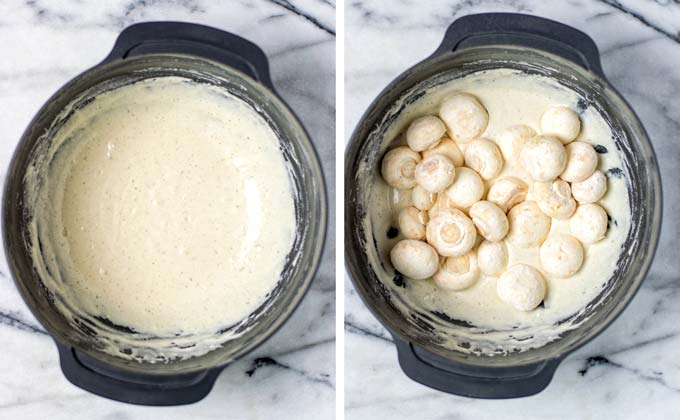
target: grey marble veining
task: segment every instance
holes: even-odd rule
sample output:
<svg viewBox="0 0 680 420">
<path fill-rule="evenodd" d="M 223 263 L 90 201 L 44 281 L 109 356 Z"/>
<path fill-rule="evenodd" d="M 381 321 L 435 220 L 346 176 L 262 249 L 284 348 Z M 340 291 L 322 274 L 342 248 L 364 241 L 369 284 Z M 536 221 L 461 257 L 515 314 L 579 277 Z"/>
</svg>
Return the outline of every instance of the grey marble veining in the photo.
<svg viewBox="0 0 680 420">
<path fill-rule="evenodd" d="M 173 20 L 205 24 L 236 33 L 258 44 L 269 57 L 273 81 L 278 91 L 299 116 L 312 136 L 323 163 L 330 198 L 329 209 L 334 209 L 335 159 L 335 0 L 242 0 L 223 2 L 204 0 L 144 0 L 86 1 L 9 0 L 0 2 L 0 163 L 2 182 L 16 144 L 30 120 L 44 102 L 65 82 L 98 62 L 108 54 L 118 33 L 126 26 L 140 21 Z M 281 330 L 256 351 L 225 369 L 207 398 L 194 405 L 175 408 L 149 408 L 117 403 L 87 393 L 71 385 L 62 375 L 53 341 L 26 308 L 9 276 L 4 255 L 0 259 L 0 340 L 3 344 L 0 361 L 0 419 L 103 419 L 116 420 L 157 419 L 290 419 L 333 418 L 335 396 L 335 347 L 334 314 L 335 310 L 334 219 L 331 215 L 325 255 L 317 277 L 302 304 Z"/>
<path fill-rule="evenodd" d="M 361 115 L 381 89 L 404 70 L 429 55 L 439 44 L 447 26 L 458 17 L 472 13 L 499 11 L 528 13 L 553 19 L 581 29 L 594 39 L 601 52 L 604 70 L 610 81 L 631 104 L 642 120 L 651 138 L 660 163 L 664 193 L 664 215 L 661 239 L 654 264 L 640 291 L 624 313 L 600 336 L 570 356 L 560 365 L 550 386 L 538 396 L 508 401 L 489 401 L 468 399 L 437 392 L 409 380 L 399 369 L 390 336 L 364 306 L 349 281 L 345 278 L 346 406 L 348 419 L 394 418 L 449 419 L 599 419 L 676 418 L 680 409 L 680 366 L 675 355 L 680 344 L 680 261 L 677 256 L 677 239 L 680 235 L 680 217 L 675 208 L 680 198 L 680 186 L 676 180 L 680 158 L 680 100 L 680 5 L 673 1 L 597 0 L 542 1 L 534 0 L 476 0 L 436 2 L 400 1 L 358 1 L 346 2 L 346 69 L 345 126 L 348 137 Z"/>
</svg>

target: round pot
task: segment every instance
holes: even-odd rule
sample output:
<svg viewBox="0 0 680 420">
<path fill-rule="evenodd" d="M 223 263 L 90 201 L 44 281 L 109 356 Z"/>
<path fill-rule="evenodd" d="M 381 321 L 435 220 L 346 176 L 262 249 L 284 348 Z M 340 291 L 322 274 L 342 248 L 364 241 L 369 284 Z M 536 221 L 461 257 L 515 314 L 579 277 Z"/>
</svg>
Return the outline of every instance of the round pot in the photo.
<svg viewBox="0 0 680 420">
<path fill-rule="evenodd" d="M 563 24 L 527 15 L 491 13 L 465 16 L 450 25 L 440 46 L 431 56 L 407 70 L 388 85 L 369 107 L 353 133 L 345 156 L 345 252 L 347 269 L 355 287 L 367 306 L 394 338 L 401 368 L 413 380 L 444 392 L 478 398 L 507 398 L 527 396 L 540 392 L 548 385 L 559 363 L 570 353 L 594 338 L 612 323 L 634 296 L 649 269 L 660 232 L 661 212 L 661 184 L 656 160 L 649 140 L 640 122 L 630 107 L 606 80 L 601 67 L 597 47 L 587 35 Z M 550 77 L 580 94 L 588 106 L 594 106 L 605 119 L 617 137 L 616 144 L 623 162 L 622 171 L 627 180 L 632 222 L 615 271 L 600 294 L 580 313 L 562 322 L 574 322 L 577 326 L 559 335 L 557 339 L 541 347 L 489 356 L 482 353 L 466 352 L 446 346 L 446 341 L 437 336 L 437 326 L 444 322 L 449 330 L 471 332 L 472 325 L 450 319 L 446 320 L 439 314 L 400 310 L 403 305 L 395 305 L 396 295 L 379 278 L 367 255 L 376 253 L 376 242 L 370 229 L 363 222 L 372 183 L 380 174 L 384 132 L 406 106 L 421 97 L 426 90 L 473 72 L 494 68 L 510 68 Z M 468 342 L 472 349 L 476 342 Z"/>
<path fill-rule="evenodd" d="M 270 79 L 267 58 L 257 46 L 235 35 L 200 25 L 170 22 L 154 22 L 132 25 L 120 34 L 111 53 L 104 61 L 73 79 L 48 100 L 26 130 L 14 154 L 6 180 L 2 214 L 4 244 L 10 270 L 21 294 L 31 311 L 57 343 L 63 373 L 70 382 L 86 390 L 115 400 L 144 405 L 177 405 L 195 402 L 207 395 L 221 370 L 230 362 L 252 350 L 273 334 L 290 316 L 302 299 L 311 282 L 320 261 L 326 228 L 326 197 L 322 172 L 314 147 L 300 122 L 275 91 Z M 124 326 L 87 322 L 69 322 L 53 305 L 54 296 L 45 286 L 34 269 L 29 249 L 34 245 L 25 230 L 30 216 L 24 206 L 24 176 L 38 146 L 47 141 L 71 115 L 60 112 L 68 107 L 76 112 L 98 93 L 147 78 L 161 76 L 180 76 L 226 89 L 255 108 L 278 135 L 289 170 L 295 199 L 296 237 L 278 284 L 254 314 L 235 325 L 225 326 L 225 330 L 239 332 L 238 336 L 206 354 L 186 359 L 175 359 L 162 363 L 141 362 L 103 352 L 98 344 L 97 331 L 103 329 L 121 335 L 137 334 Z M 153 339 L 141 345 L 153 346 Z"/>
</svg>

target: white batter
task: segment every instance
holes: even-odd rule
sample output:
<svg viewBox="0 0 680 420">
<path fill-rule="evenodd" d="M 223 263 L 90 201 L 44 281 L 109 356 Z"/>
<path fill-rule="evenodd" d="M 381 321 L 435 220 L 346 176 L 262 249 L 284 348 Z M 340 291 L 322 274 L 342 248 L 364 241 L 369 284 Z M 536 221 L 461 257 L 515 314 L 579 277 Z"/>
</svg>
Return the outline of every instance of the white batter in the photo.
<svg viewBox="0 0 680 420">
<path fill-rule="evenodd" d="M 599 153 L 599 169 L 608 174 L 608 191 L 600 203 L 612 219 L 605 239 L 592 245 L 584 245 L 585 259 L 580 271 L 573 276 L 565 279 L 555 278 L 542 271 L 547 283 L 547 294 L 543 306 L 529 312 L 521 312 L 502 302 L 496 294 L 496 277 L 484 276 L 472 287 L 463 291 L 448 291 L 437 288 L 433 280 L 406 280 L 406 288 L 394 286 L 394 272 L 389 261 L 388 251 L 403 237 L 388 238 L 387 233 L 391 226 L 398 227 L 396 216 L 401 208 L 411 205 L 409 192 L 391 189 L 378 174 L 369 194 L 369 213 L 365 221 L 366 232 L 372 232 L 378 243 L 378 255 L 368 250 L 374 269 L 385 284 L 400 297 L 405 308 L 415 308 L 422 312 L 433 311 L 442 312 L 452 318 L 468 322 L 475 326 L 467 332 L 491 331 L 510 331 L 518 327 L 526 333 L 527 340 L 513 340 L 522 336 L 522 332 L 485 334 L 484 340 L 497 341 L 480 350 L 493 352 L 500 348 L 518 348 L 523 349 L 540 346 L 556 338 L 559 333 L 576 326 L 570 323 L 555 327 L 556 322 L 577 313 L 596 297 L 613 273 L 630 225 L 630 213 L 626 180 L 622 170 L 617 178 L 606 171 L 613 168 L 623 168 L 610 128 L 602 117 L 594 108 L 590 107 L 581 113 L 582 129 L 576 140 L 606 147 L 607 153 Z M 393 141 L 404 142 L 401 134 L 413 119 L 427 114 L 436 115 L 443 98 L 455 92 L 465 92 L 474 95 L 489 111 L 489 125 L 482 136 L 495 140 L 506 127 L 524 123 L 540 133 L 540 117 L 550 106 L 563 105 L 575 110 L 580 96 L 548 78 L 507 69 L 497 69 L 473 74 L 428 91 L 427 95 L 405 109 L 387 131 L 382 151 Z M 514 247 L 506 241 L 509 252 L 508 268 L 521 261 L 541 270 L 537 248 L 523 249 Z M 530 186 L 534 183 L 523 169 L 507 159 L 500 177 L 513 176 L 521 178 Z M 467 340 L 481 339 L 458 328 L 450 331 L 453 346 Z M 569 232 L 568 220 L 553 219 L 550 235 Z M 383 270 L 378 259 L 382 261 L 387 271 Z M 458 144 L 464 152 L 466 145 Z M 526 200 L 533 199 L 530 192 Z"/>
<path fill-rule="evenodd" d="M 36 267 L 46 284 L 60 294 L 68 306 L 150 336 L 209 335 L 239 322 L 256 310 L 276 286 L 295 237 L 295 210 L 289 176 L 277 137 L 263 118 L 244 102 L 222 90 L 175 77 L 144 80 L 97 96 L 96 100 L 74 114 L 56 135 L 47 155 L 47 175 L 40 185 L 34 173 L 26 176 L 33 206 L 32 238 L 41 242 L 43 248 L 33 247 Z"/>
</svg>

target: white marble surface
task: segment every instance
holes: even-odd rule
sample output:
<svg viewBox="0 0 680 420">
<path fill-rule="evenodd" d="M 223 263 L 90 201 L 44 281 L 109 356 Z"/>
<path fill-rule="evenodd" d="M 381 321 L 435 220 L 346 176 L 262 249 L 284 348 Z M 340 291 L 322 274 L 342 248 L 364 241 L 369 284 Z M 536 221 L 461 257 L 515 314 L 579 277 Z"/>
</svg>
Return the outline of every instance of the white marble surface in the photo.
<svg viewBox="0 0 680 420">
<path fill-rule="evenodd" d="M 592 0 L 549 1 L 529 0 L 501 1 L 486 0 L 425 2 L 405 0 L 399 3 L 384 1 L 347 1 L 345 10 L 346 44 L 346 132 L 348 137 L 365 109 L 382 88 L 405 69 L 429 55 L 439 43 L 448 24 L 457 17 L 476 12 L 507 11 L 530 13 L 563 22 L 587 32 L 600 47 L 605 72 L 614 86 L 628 99 L 643 121 L 655 147 L 662 171 L 665 204 L 662 237 L 653 267 L 641 290 L 621 317 L 599 337 L 566 359 L 559 368 L 550 386 L 538 396 L 515 400 L 489 401 L 468 399 L 437 392 L 409 380 L 399 369 L 394 348 L 387 333 L 363 305 L 347 278 L 345 282 L 346 310 L 345 322 L 346 418 L 351 420 L 381 418 L 456 419 L 658 419 L 677 418 L 680 407 L 680 367 L 676 352 L 680 345 L 680 262 L 677 257 L 677 238 L 680 233 L 680 219 L 675 209 L 680 197 L 677 175 L 680 156 L 680 104 L 678 97 L 680 82 L 680 6 L 674 1 Z"/>
<path fill-rule="evenodd" d="M 118 33 L 126 26 L 139 21 L 174 20 L 201 23 L 234 32 L 258 44 L 269 57 L 273 81 L 279 92 L 300 117 L 310 132 L 323 161 L 330 198 L 334 197 L 335 143 L 335 2 L 331 0 L 251 0 L 220 2 L 204 0 L 151 1 L 145 0 L 85 1 L 71 0 L 49 1 L 0 1 L 0 169 L 3 179 L 14 148 L 27 124 L 47 98 L 63 84 L 107 55 Z M 153 408 L 133 406 L 102 399 L 73 386 L 61 375 L 55 346 L 26 308 L 9 276 L 4 255 L 0 262 L 0 419 L 28 420 L 49 418 L 54 420 L 95 419 L 122 420 L 145 419 L 327 419 L 333 417 L 335 396 L 334 342 L 335 284 L 334 254 L 335 234 L 328 236 L 323 265 L 303 303 L 283 329 L 252 354 L 229 366 L 221 375 L 209 396 L 197 404 L 176 408 Z M 261 365 L 249 376 L 258 358 L 271 357 L 277 364 Z M 334 198 L 328 207 L 334 210 Z M 328 227 L 336 225 L 332 217 Z"/>
</svg>

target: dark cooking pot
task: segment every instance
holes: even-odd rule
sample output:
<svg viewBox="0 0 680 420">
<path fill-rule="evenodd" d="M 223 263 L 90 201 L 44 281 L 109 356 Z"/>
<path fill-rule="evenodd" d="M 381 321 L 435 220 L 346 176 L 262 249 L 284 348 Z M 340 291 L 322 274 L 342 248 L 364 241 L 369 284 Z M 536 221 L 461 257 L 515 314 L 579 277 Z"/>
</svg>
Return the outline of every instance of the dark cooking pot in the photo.
<svg viewBox="0 0 680 420">
<path fill-rule="evenodd" d="M 313 146 L 302 125 L 275 91 L 270 79 L 267 58 L 257 46 L 238 36 L 205 26 L 171 22 L 134 24 L 121 33 L 108 57 L 98 65 L 73 79 L 50 98 L 30 124 L 19 143 L 9 168 L 5 186 L 2 218 L 5 249 L 10 269 L 20 292 L 33 314 L 56 341 L 62 369 L 67 379 L 83 389 L 116 400 L 145 405 L 176 405 L 196 402 L 208 394 L 221 370 L 230 362 L 252 350 L 270 336 L 288 319 L 303 297 L 311 282 L 320 260 L 326 228 L 326 196 L 321 168 Z M 24 176 L 38 144 L 51 141 L 51 137 L 71 114 L 64 115 L 60 112 L 72 103 L 75 110 L 86 105 L 98 93 L 147 78 L 160 76 L 180 76 L 222 87 L 254 107 L 277 134 L 288 166 L 295 197 L 296 237 L 279 282 L 266 301 L 253 315 L 235 325 L 225 326 L 225 330 L 244 333 L 202 356 L 162 363 L 146 363 L 115 356 L 100 350 L 97 344 L 97 330 L 123 335 L 137 334 L 124 326 L 87 322 L 69 323 L 53 304 L 54 296 L 44 286 L 33 266 L 29 250 L 33 244 L 25 231 L 29 217 L 24 206 Z"/>
<path fill-rule="evenodd" d="M 448 29 L 440 46 L 431 56 L 407 70 L 385 88 L 361 119 L 351 138 L 345 156 L 345 249 L 347 269 L 355 287 L 367 306 L 393 336 L 402 370 L 415 381 L 446 392 L 475 398 L 506 398 L 526 396 L 540 392 L 547 386 L 560 362 L 570 353 L 598 335 L 620 314 L 633 297 L 649 269 L 660 232 L 661 210 L 661 184 L 656 160 L 649 140 L 639 120 L 629 106 L 606 80 L 601 67 L 597 47 L 587 35 L 563 24 L 528 15 L 493 13 L 466 16 L 455 21 Z M 629 231 L 615 271 L 598 297 L 588 304 L 585 312 L 560 322 L 581 322 L 578 326 L 560 335 L 558 339 L 538 348 L 490 356 L 448 348 L 438 329 L 444 324 L 450 330 L 475 334 L 471 325 L 412 309 L 400 310 L 391 284 L 381 282 L 367 255 L 374 252 L 376 245 L 371 231 L 363 223 L 372 181 L 380 176 L 381 147 L 386 130 L 405 107 L 422 96 L 426 90 L 470 73 L 493 68 L 510 68 L 550 77 L 581 95 L 585 106 L 594 106 L 603 116 L 614 132 L 623 163 L 622 171 L 627 180 L 632 219 Z M 474 340 L 481 340 L 484 333 L 480 331 Z M 467 345 L 476 348 L 472 339 Z"/>
</svg>

